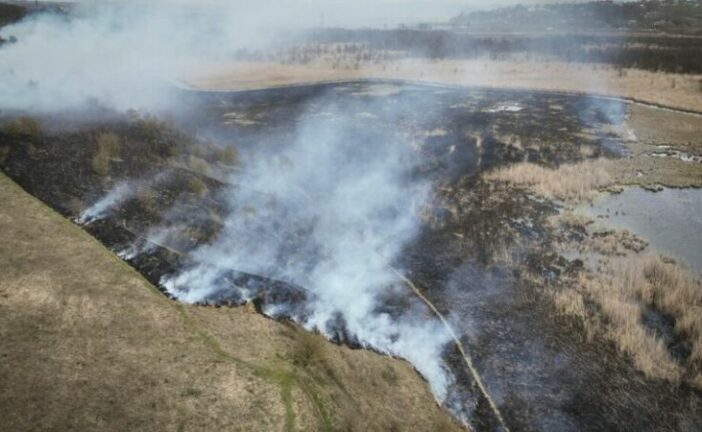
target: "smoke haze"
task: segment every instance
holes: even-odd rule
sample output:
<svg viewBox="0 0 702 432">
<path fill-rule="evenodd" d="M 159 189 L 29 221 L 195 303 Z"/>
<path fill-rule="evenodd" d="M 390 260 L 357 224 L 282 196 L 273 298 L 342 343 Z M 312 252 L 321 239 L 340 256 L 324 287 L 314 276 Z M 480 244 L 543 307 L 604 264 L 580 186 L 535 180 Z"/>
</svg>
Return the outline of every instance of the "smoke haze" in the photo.
<svg viewBox="0 0 702 432">
<path fill-rule="evenodd" d="M 338 104 L 332 92 L 313 100 L 316 110 L 299 113 L 288 142 L 280 143 L 280 152 L 263 147 L 243 160 L 243 171 L 228 179 L 232 186 L 224 195 L 229 211 L 218 238 L 190 254 L 186 269 L 161 283 L 175 297 L 190 304 L 203 301 L 219 289 L 223 275 L 234 270 L 290 283 L 305 289 L 306 301 L 304 311 L 286 310 L 284 306 L 269 303 L 263 311 L 272 317 L 289 316 L 306 327 L 334 338 L 340 331 L 367 347 L 408 359 L 428 380 L 438 400 L 448 401 L 453 377 L 442 356 L 452 336 L 390 268 L 421 229 L 420 211 L 431 201 L 432 183 L 415 174 L 420 162 L 418 152 L 399 131 L 403 125 L 402 109 L 423 113 L 421 102 L 409 97 L 389 106 L 382 98 L 359 98 L 355 104 Z M 254 49 L 275 46 L 282 30 L 319 25 L 321 20 L 333 20 L 314 4 L 251 2 L 196 9 L 193 4 L 156 2 L 145 4 L 82 5 L 74 16 L 38 15 L 2 30 L 3 34 L 14 34 L 20 42 L 0 48 L 0 109 L 48 112 L 99 107 L 125 111 L 131 109 L 150 111 L 169 110 L 180 104 L 172 84 L 206 62 L 231 59 L 240 48 Z M 102 217 L 134 193 L 134 185 L 121 184 L 81 215 L 80 222 L 87 223 Z M 335 9 L 352 20 L 365 16 L 370 4 Z M 151 233 L 156 244 L 169 232 L 166 226 Z M 243 287 L 236 287 L 244 300 L 257 294 Z M 398 7 L 405 2 L 387 2 L 386 7 Z M 367 121 L 358 122 L 357 115 L 367 115 Z"/>
<path fill-rule="evenodd" d="M 409 359 L 430 381 L 439 398 L 444 399 L 449 378 L 441 366 L 441 351 L 450 338 L 437 320 L 422 318 L 428 315 L 425 306 L 412 300 L 410 309 L 387 313 L 377 311 L 383 296 L 411 297 L 411 293 L 388 266 L 419 229 L 418 213 L 430 192 L 430 183 L 412 178 L 412 170 L 418 165 L 418 156 L 398 135 L 382 125 L 395 125 L 400 120 L 391 108 L 370 105 L 379 101 L 340 105 L 334 102 L 335 94 L 328 94 L 313 102 L 324 115 L 320 118 L 301 112 L 299 128 L 292 133 L 292 142 L 277 154 L 260 153 L 246 165 L 245 174 L 232 180 L 243 186 L 229 190 L 228 197 L 231 215 L 216 242 L 195 251 L 191 269 L 163 283 L 173 295 L 187 302 L 198 302 L 213 294 L 220 287 L 216 280 L 232 269 L 293 283 L 306 289 L 308 313 L 292 317 L 312 329 L 334 337 L 341 319 L 344 329 L 363 345 Z M 383 113 L 383 118 L 372 122 L 371 131 L 361 131 L 354 116 L 367 111 Z M 275 304 L 264 311 L 271 316 L 291 314 Z M 246 299 L 250 294 L 244 290 L 241 295 Z"/>
</svg>

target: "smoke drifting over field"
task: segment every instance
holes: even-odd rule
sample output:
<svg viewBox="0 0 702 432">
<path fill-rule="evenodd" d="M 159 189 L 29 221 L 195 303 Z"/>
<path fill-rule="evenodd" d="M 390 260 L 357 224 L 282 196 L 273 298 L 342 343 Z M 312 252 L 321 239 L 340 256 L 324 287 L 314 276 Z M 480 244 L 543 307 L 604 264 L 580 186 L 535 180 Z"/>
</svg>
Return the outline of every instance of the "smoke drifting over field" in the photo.
<svg viewBox="0 0 702 432">
<path fill-rule="evenodd" d="M 439 400 L 446 400 L 452 377 L 441 356 L 451 336 L 389 266 L 419 230 L 419 212 L 430 195 L 431 184 L 413 177 L 419 157 L 402 137 L 387 131 L 358 131 L 358 118 L 350 122 L 346 107 L 335 104 L 332 95 L 315 102 L 326 106 L 331 120 L 301 113 L 291 139 L 282 152 L 262 150 L 248 158 L 225 197 L 230 213 L 218 238 L 191 254 L 188 267 L 180 274 L 163 282 L 172 294 L 185 302 L 201 302 L 218 287 L 218 279 L 228 271 L 246 272 L 303 286 L 307 299 L 304 312 L 281 310 L 282 305 L 268 304 L 264 311 L 272 316 L 288 314 L 310 329 L 315 329 L 331 337 L 340 331 L 362 345 L 409 359 L 429 381 Z M 73 16 L 39 15 L 2 30 L 17 37 L 19 42 L 0 49 L 0 104 L 2 109 L 47 112 L 103 107 L 120 111 L 131 109 L 154 111 L 176 109 L 179 102 L 172 92 L 172 82 L 205 61 L 230 58 L 239 48 L 257 48 L 273 43 L 275 32 L 260 30 L 312 24 L 277 9 L 277 16 L 270 16 L 270 8 L 224 8 L 191 15 L 192 5 L 166 9 L 161 4 L 131 8 L 122 6 L 80 7 Z M 121 183 L 81 215 L 81 224 L 108 216 L 110 210 L 135 194 L 136 185 Z M 394 125 L 399 121 L 393 107 L 381 106 L 366 110 L 384 114 L 375 124 Z M 253 295 L 241 287 L 242 298 Z"/>
<path fill-rule="evenodd" d="M 193 303 L 203 301 L 220 289 L 228 272 L 243 272 L 302 287 L 306 297 L 303 309 L 289 309 L 287 304 L 266 303 L 263 311 L 273 317 L 287 316 L 332 338 L 344 337 L 367 347 L 408 359 L 429 381 L 439 401 L 450 403 L 453 376 L 443 358 L 452 336 L 389 266 L 399 261 L 404 248 L 416 237 L 422 225 L 419 214 L 431 200 L 432 184 L 417 173 L 420 163 L 418 150 L 400 130 L 404 123 L 399 110 L 424 113 L 421 98 L 406 98 L 390 106 L 380 98 L 358 98 L 358 106 L 338 105 L 333 94 L 322 95 L 311 103 L 318 105 L 314 112 L 299 112 L 286 144 L 269 143 L 262 132 L 260 148 L 247 155 L 222 196 L 229 209 L 217 238 L 189 254 L 183 271 L 161 283 L 177 299 Z M 230 60 L 238 50 L 275 46 L 279 29 L 317 25 L 318 14 L 293 9 L 291 2 L 274 9 L 267 3 L 198 9 L 187 3 L 177 6 L 160 2 L 155 5 L 80 7 L 72 17 L 39 15 L 2 30 L 17 37 L 20 42 L 0 48 L 0 109 L 42 111 L 104 107 L 117 110 L 177 111 L 181 102 L 174 91 L 173 82 L 209 62 Z M 84 213 L 78 222 L 90 223 L 135 194 L 136 186 L 122 182 Z M 234 287 L 246 301 L 258 294 L 244 286 Z M 151 230 L 156 244 L 172 226 Z M 360 113 L 369 115 L 368 120 L 352 118 Z M 124 255 L 134 256 L 140 245 Z M 457 412 L 467 412 L 471 407 L 461 407 Z"/>
<path fill-rule="evenodd" d="M 226 58 L 241 47 L 265 44 L 267 32 L 256 32 L 246 14 L 224 9 L 215 11 L 211 9 L 198 10 L 191 6 L 158 4 L 80 6 L 69 16 L 50 14 L 35 15 L 2 30 L 3 34 L 16 36 L 19 42 L 5 45 L 0 52 L 0 97 L 2 108 L 53 110 L 91 106 L 104 106 L 121 110 L 166 108 L 174 103 L 169 92 L 172 81 L 186 74 L 190 67 L 206 59 Z"/>
<path fill-rule="evenodd" d="M 99 106 L 118 109 L 167 109 L 176 102 L 172 97 L 172 84 L 194 69 L 202 70 L 204 64 L 232 59 L 237 50 L 268 48 L 282 41 L 291 41 L 289 31 L 326 24 L 352 26 L 364 24 L 382 7 L 391 12 L 401 7 L 393 1 L 381 4 L 358 2 L 348 5 L 335 2 L 333 7 L 319 2 L 267 1 L 213 2 L 164 1 L 133 1 L 95 4 L 78 3 L 70 16 L 48 13 L 32 15 L 20 22 L 0 29 L 0 36 L 16 36 L 19 42 L 4 45 L 0 51 L 0 109 L 19 109 L 48 111 Z"/>
<path fill-rule="evenodd" d="M 199 2 L 157 1 L 155 2 L 128 1 L 108 4 L 77 4 L 69 15 L 42 12 L 0 30 L 0 35 L 17 37 L 18 43 L 5 44 L 0 51 L 0 108 L 50 111 L 72 108 L 102 106 L 119 110 L 144 109 L 144 110 L 167 109 L 177 102 L 172 97 L 172 84 L 189 73 L 194 67 L 200 69 L 206 63 L 232 59 L 237 50 L 267 48 L 281 40 L 290 40 L 286 32 L 319 24 L 319 17 L 312 6 L 301 6 L 293 2 L 209 2 L 201 5 Z M 281 32 L 286 33 L 288 39 L 281 38 Z"/>
<path fill-rule="evenodd" d="M 262 152 L 246 166 L 244 176 L 233 179 L 243 187 L 231 189 L 228 194 L 231 215 L 218 239 L 210 246 L 202 247 L 194 253 L 192 267 L 164 284 L 173 295 L 188 302 L 200 301 L 217 291 L 222 275 L 233 269 L 293 283 L 304 288 L 307 296 L 306 313 L 293 317 L 310 329 L 314 328 L 331 337 L 342 331 L 366 346 L 409 359 L 430 381 L 439 398 L 445 398 L 449 378 L 442 368 L 441 352 L 450 337 L 437 320 L 426 318 L 428 312 L 388 266 L 419 230 L 418 212 L 430 193 L 430 184 L 412 178 L 412 170 L 418 165 L 418 158 L 409 145 L 387 130 L 360 131 L 358 119 L 343 106 L 335 105 L 331 94 L 321 101 L 324 118 L 315 118 L 302 113 L 300 118 L 305 119 L 293 134 L 292 143 L 275 156 Z M 273 304 L 264 311 L 273 316 L 295 313 Z M 395 112 L 385 109 L 385 124 L 396 124 Z M 401 304 L 401 308 L 382 304 L 393 298 Z M 366 107 L 367 111 L 378 112 L 382 109 Z M 252 294 L 242 288 L 244 299 Z"/>
</svg>

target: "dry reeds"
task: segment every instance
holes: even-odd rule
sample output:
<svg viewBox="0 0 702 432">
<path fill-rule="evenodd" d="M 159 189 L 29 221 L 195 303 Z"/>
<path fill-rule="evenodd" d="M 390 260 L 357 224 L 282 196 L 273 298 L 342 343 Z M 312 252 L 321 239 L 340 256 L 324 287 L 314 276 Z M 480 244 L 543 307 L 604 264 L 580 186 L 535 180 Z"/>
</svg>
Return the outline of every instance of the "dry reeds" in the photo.
<svg viewBox="0 0 702 432">
<path fill-rule="evenodd" d="M 699 281 L 695 280 L 680 266 L 654 255 L 632 256 L 610 259 L 602 265 L 597 273 L 584 273 L 576 280 L 576 288 L 553 293 L 554 302 L 561 313 L 581 318 L 587 335 L 591 338 L 594 334 L 601 334 L 614 342 L 621 351 L 631 356 L 636 367 L 649 377 L 660 378 L 675 382 L 688 378 L 696 386 L 702 385 L 702 286 Z M 663 340 L 643 324 L 643 313 L 651 309 L 666 314 L 675 320 L 674 333 L 690 342 L 691 354 L 681 363 L 673 359 Z"/>
<path fill-rule="evenodd" d="M 568 201 L 581 201 L 591 198 L 595 191 L 611 184 L 614 180 L 608 169 L 613 162 L 603 159 L 595 159 L 574 164 L 562 165 L 557 168 L 550 168 L 528 162 L 520 163 L 492 171 L 486 174 L 484 178 L 488 180 L 505 182 L 513 185 L 527 187 L 535 193 L 548 198 L 553 198 Z"/>
<path fill-rule="evenodd" d="M 41 122 L 35 118 L 28 116 L 23 116 L 6 123 L 3 128 L 3 132 L 9 135 L 18 136 L 38 137 L 42 132 Z"/>
</svg>

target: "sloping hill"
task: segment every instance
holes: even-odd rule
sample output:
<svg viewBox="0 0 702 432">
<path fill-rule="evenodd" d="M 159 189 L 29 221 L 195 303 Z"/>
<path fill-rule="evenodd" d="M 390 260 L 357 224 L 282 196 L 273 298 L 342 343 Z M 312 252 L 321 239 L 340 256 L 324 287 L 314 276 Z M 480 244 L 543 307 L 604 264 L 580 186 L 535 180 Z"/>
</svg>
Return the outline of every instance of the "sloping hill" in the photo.
<svg viewBox="0 0 702 432">
<path fill-rule="evenodd" d="M 438 407 L 425 383 L 407 363 L 368 352 L 336 346 L 290 325 L 272 321 L 246 309 L 222 309 L 191 307 L 172 302 L 86 233 L 42 204 L 0 174 L 0 380 L 0 408 L 3 430 L 22 431 L 57 430 L 105 431 L 194 430 L 461 430 L 460 426 Z"/>
</svg>

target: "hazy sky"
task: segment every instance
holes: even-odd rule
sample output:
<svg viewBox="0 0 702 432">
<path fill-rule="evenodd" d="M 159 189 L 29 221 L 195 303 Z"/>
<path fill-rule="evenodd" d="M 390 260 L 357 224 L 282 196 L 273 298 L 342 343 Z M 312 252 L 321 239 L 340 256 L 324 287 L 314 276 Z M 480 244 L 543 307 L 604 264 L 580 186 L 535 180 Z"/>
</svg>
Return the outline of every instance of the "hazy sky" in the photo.
<svg viewBox="0 0 702 432">
<path fill-rule="evenodd" d="M 444 20 L 464 11 L 487 9 L 514 4 L 533 4 L 554 2 L 554 0 L 442 0 L 83 0 L 82 3 L 123 3 L 132 2 L 148 4 L 185 4 L 205 7 L 214 5 L 225 6 L 229 10 L 238 8 L 245 9 L 253 8 L 262 11 L 270 10 L 271 14 L 277 15 L 282 11 L 289 15 L 290 20 L 331 26 L 340 25 L 363 25 L 376 26 L 385 24 L 392 25 L 403 23 Z"/>
</svg>

